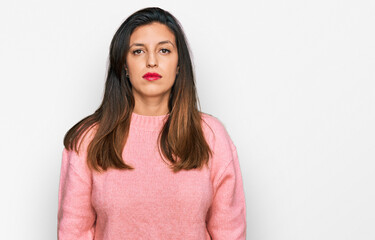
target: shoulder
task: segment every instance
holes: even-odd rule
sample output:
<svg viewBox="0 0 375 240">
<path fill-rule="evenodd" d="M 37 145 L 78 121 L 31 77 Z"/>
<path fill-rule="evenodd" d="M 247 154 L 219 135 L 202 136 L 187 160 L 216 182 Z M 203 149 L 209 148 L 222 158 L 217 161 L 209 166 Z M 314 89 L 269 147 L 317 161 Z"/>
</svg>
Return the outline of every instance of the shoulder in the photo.
<svg viewBox="0 0 375 240">
<path fill-rule="evenodd" d="M 63 163 L 61 164 L 68 166 L 73 169 L 75 173 L 79 175 L 84 179 L 89 179 L 91 176 L 91 171 L 89 168 L 87 163 L 88 147 L 95 135 L 97 131 L 97 125 L 91 125 L 84 131 L 77 141 L 77 151 L 73 148 L 74 149 L 64 147 L 63 152 L 62 159 Z"/>
<path fill-rule="evenodd" d="M 219 150 L 220 147 L 221 149 L 222 150 L 226 150 L 230 151 L 235 149 L 235 146 L 223 122 L 216 117 L 212 115 L 205 113 L 201 113 L 202 125 L 202 129 L 210 145 L 215 149 Z"/>
<path fill-rule="evenodd" d="M 98 129 L 98 125 L 96 124 L 92 124 L 85 130 L 79 138 L 78 141 L 79 152 L 87 152 L 88 145 L 89 145 L 95 136 Z"/>
<path fill-rule="evenodd" d="M 226 130 L 223 123 L 216 117 L 210 114 L 206 113 L 201 113 L 201 117 L 204 125 L 202 126 L 204 127 L 208 127 L 212 129 L 213 131 L 218 132 L 222 132 L 222 133 L 226 132 Z"/>
<path fill-rule="evenodd" d="M 96 124 L 93 124 L 89 126 L 78 135 L 76 130 L 75 134 L 77 134 L 77 135 L 70 139 L 68 143 L 66 145 L 64 141 L 64 143 L 63 156 L 68 159 L 70 159 L 70 160 L 73 165 L 75 161 L 84 161 L 81 159 L 86 158 L 88 149 L 88 147 L 92 141 L 96 134 L 98 127 Z"/>
<path fill-rule="evenodd" d="M 209 167 L 211 176 L 211 180 L 215 187 L 217 186 L 221 178 L 229 166 L 233 166 L 235 159 L 236 161 L 237 155 L 236 148 L 226 128 L 222 122 L 218 118 L 206 113 L 201 113 L 202 125 L 202 129 L 212 152 L 212 154 L 209 163 Z"/>
</svg>

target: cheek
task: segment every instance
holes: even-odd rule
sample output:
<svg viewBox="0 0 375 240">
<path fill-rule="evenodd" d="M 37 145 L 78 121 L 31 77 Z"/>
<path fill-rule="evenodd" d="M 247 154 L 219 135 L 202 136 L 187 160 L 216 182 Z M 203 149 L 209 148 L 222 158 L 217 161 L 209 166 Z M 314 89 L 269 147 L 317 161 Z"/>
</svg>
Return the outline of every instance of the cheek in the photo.
<svg viewBox="0 0 375 240">
<path fill-rule="evenodd" d="M 170 74 L 176 75 L 175 74 L 177 70 L 177 63 L 178 63 L 177 59 L 176 59 L 172 61 L 168 61 L 166 64 L 168 71 L 169 75 Z"/>
<path fill-rule="evenodd" d="M 140 65 L 139 60 L 137 61 L 131 60 L 133 61 L 129 61 L 127 65 L 128 69 L 130 73 L 135 74 L 140 71 L 141 67 L 141 63 Z"/>
<path fill-rule="evenodd" d="M 126 59 L 126 65 L 129 71 L 134 73 L 138 71 L 145 65 L 145 60 L 140 56 L 136 56 L 138 57 L 128 55 Z"/>
</svg>

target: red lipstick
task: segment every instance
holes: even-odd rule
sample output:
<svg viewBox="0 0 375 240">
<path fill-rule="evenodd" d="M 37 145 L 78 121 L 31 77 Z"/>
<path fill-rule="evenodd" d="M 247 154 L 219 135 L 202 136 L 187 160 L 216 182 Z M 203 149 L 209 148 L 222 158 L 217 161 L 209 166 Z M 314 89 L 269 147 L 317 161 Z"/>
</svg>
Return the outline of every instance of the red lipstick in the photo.
<svg viewBox="0 0 375 240">
<path fill-rule="evenodd" d="M 146 73 L 144 76 L 143 74 L 143 78 L 149 81 L 152 81 L 157 80 L 162 77 L 162 76 L 155 72 L 150 72 Z"/>
</svg>

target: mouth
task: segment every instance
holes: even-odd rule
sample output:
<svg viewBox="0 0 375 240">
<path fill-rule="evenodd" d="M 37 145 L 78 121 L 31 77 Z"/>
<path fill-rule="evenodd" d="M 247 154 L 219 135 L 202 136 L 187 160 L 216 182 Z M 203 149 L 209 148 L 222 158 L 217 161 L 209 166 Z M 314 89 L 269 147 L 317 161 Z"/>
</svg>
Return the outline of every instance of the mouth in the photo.
<svg viewBox="0 0 375 240">
<path fill-rule="evenodd" d="M 160 79 L 162 76 L 157 73 L 153 72 L 154 73 L 149 72 L 142 76 L 143 78 L 149 81 L 154 81 Z"/>
</svg>

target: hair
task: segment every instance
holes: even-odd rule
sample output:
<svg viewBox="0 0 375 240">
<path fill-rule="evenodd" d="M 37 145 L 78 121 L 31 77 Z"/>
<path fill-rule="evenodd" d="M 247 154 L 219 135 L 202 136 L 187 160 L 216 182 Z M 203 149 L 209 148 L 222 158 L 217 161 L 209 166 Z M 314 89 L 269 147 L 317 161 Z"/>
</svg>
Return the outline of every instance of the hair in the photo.
<svg viewBox="0 0 375 240">
<path fill-rule="evenodd" d="M 109 168 L 133 170 L 132 166 L 126 164 L 122 158 L 122 151 L 128 136 L 132 113 L 135 105 L 135 101 L 132 92 L 132 86 L 125 73 L 126 57 L 129 50 L 129 43 L 131 34 L 137 27 L 156 22 L 164 24 L 174 33 L 177 46 L 179 71 L 171 90 L 168 106 L 169 113 L 161 130 L 158 137 L 159 151 L 169 162 L 170 168 L 175 172 L 203 167 L 207 163 L 212 152 L 203 134 L 201 113 L 198 109 L 198 101 L 195 84 L 195 79 L 187 41 L 179 21 L 170 13 L 160 8 L 154 7 L 139 10 L 128 17 L 120 26 L 114 35 L 110 45 L 108 70 L 107 74 L 103 99 L 99 108 L 92 114 L 84 118 L 73 126 L 64 136 L 64 146 L 69 150 L 73 149 L 78 153 L 81 143 L 79 139 L 95 126 L 96 131 L 87 149 L 87 163 L 90 168 L 99 172 L 105 171 Z"/>
</svg>

